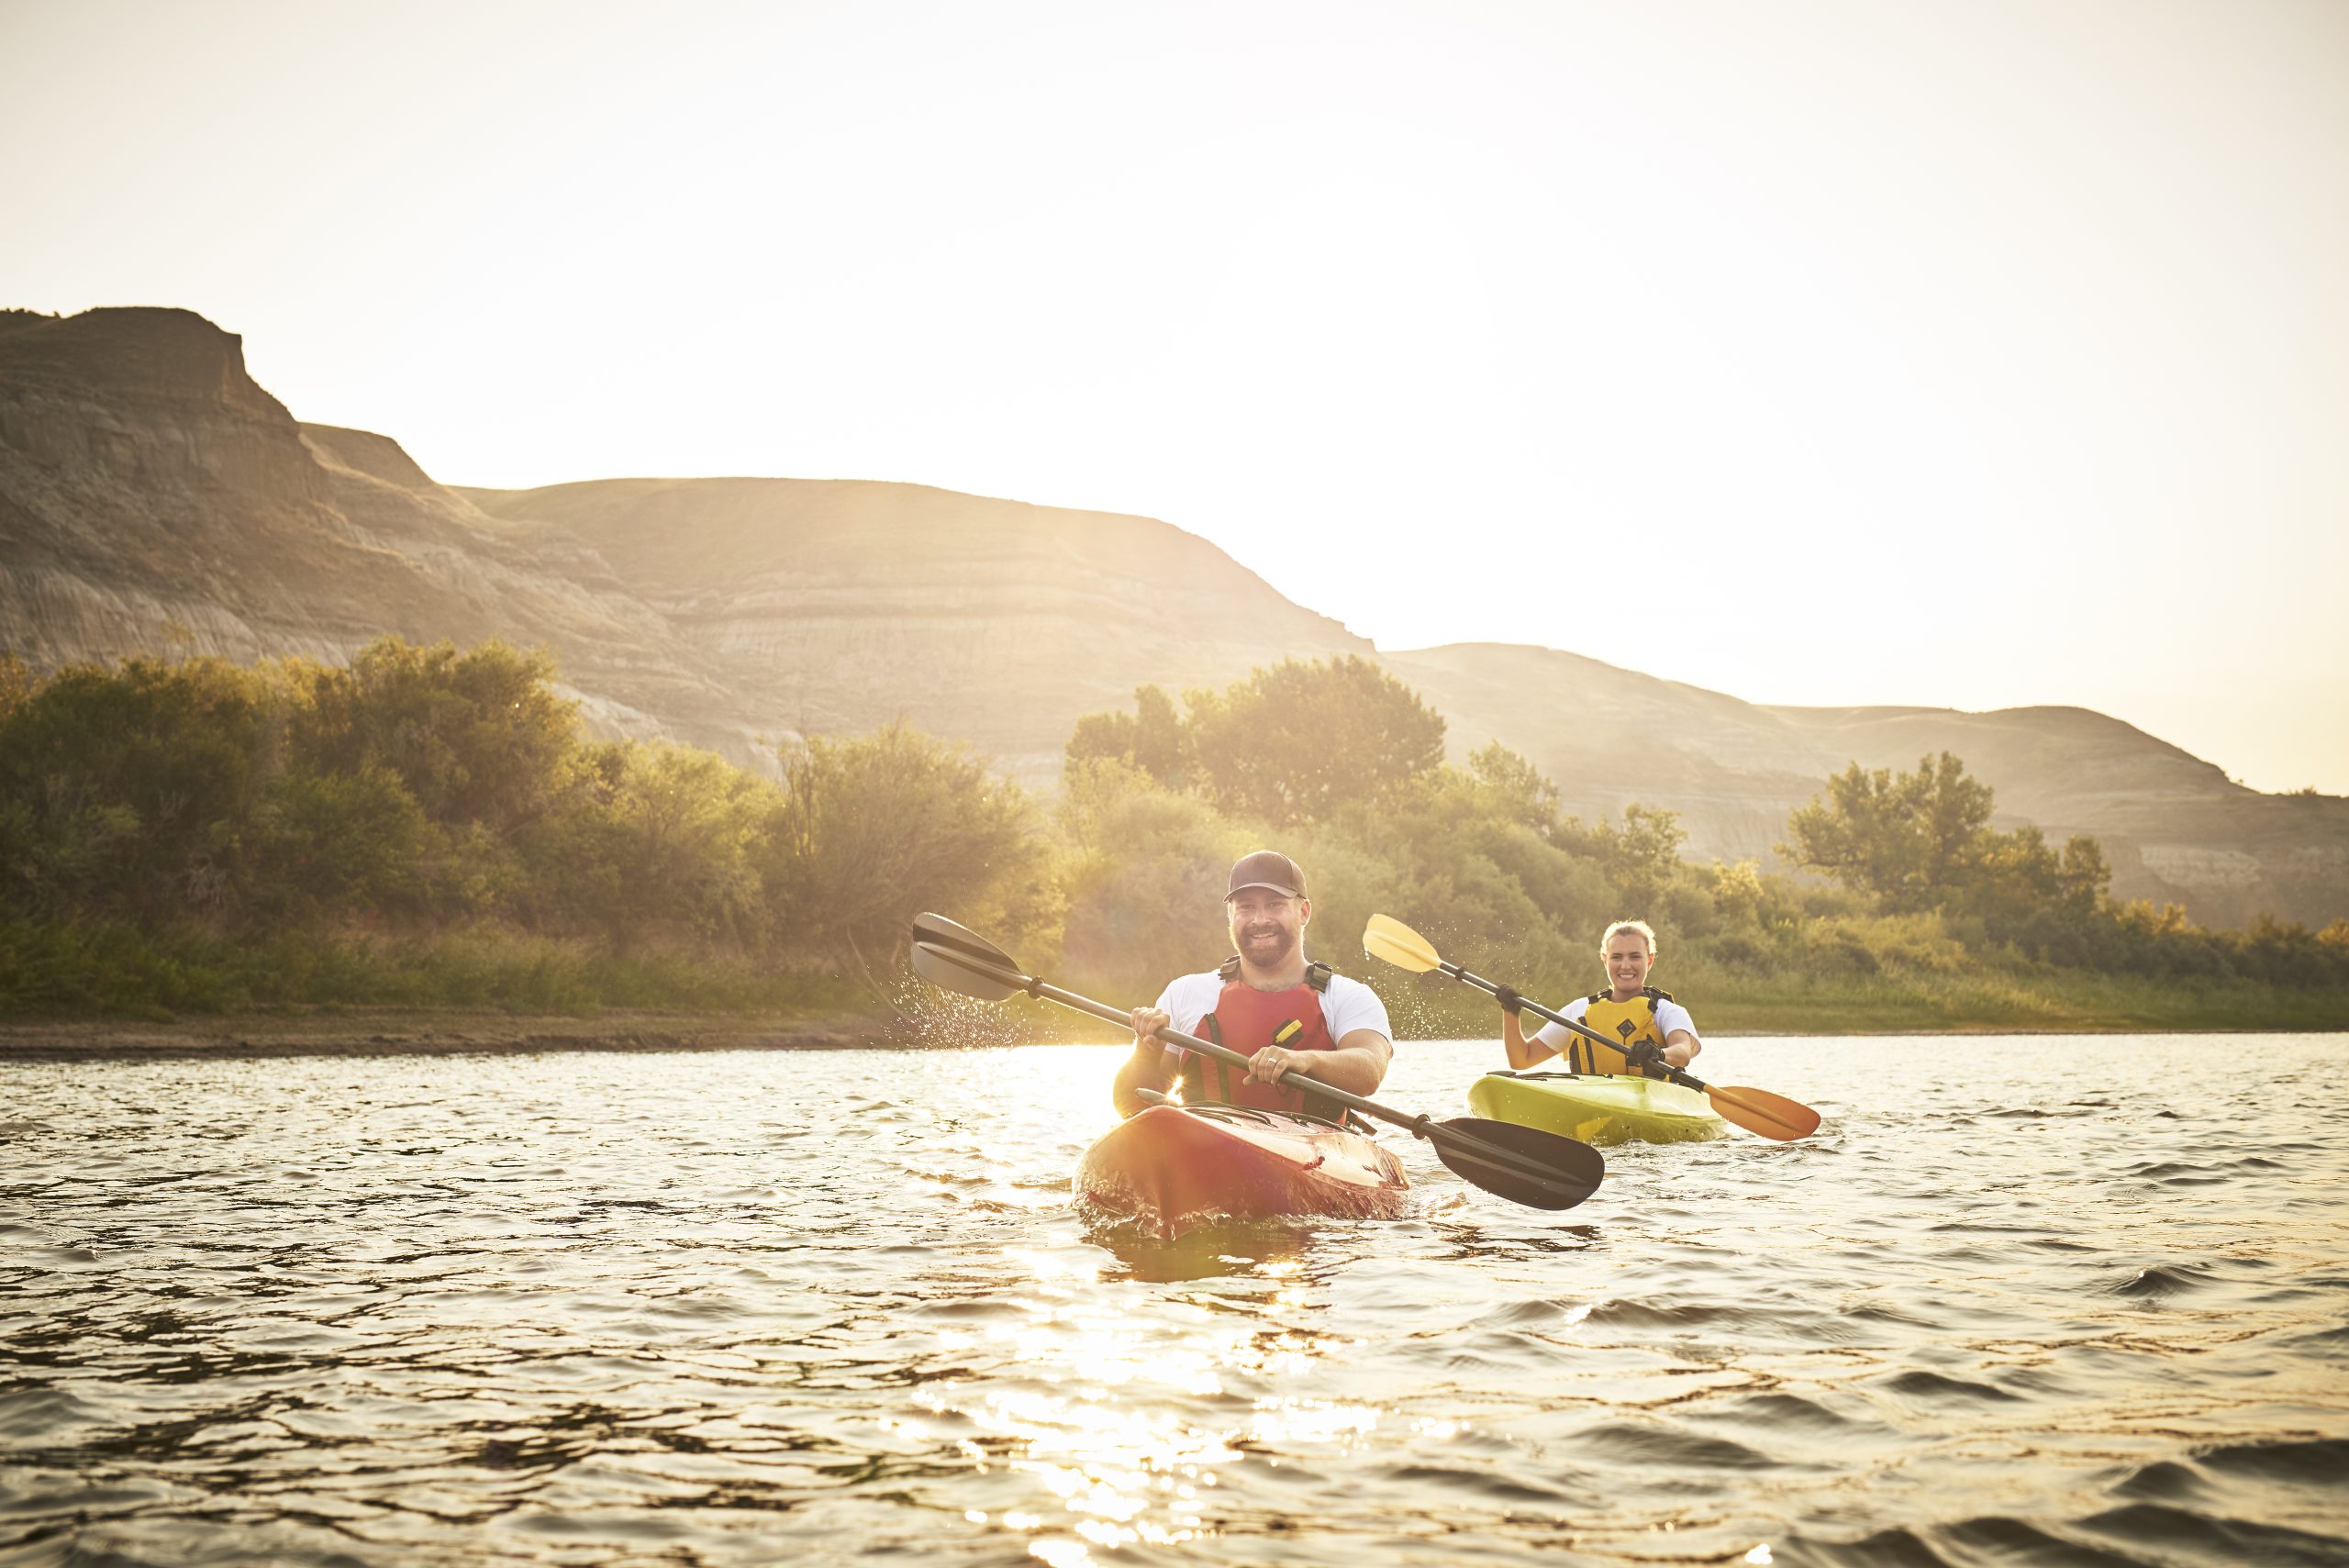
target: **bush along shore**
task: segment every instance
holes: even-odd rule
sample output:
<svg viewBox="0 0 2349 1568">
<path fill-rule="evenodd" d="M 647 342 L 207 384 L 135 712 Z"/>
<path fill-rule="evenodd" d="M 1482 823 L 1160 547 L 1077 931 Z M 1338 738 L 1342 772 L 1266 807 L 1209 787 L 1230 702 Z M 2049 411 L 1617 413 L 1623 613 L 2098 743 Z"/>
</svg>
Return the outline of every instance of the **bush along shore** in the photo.
<svg viewBox="0 0 2349 1568">
<path fill-rule="evenodd" d="M 774 778 L 685 747 L 588 739 L 544 654 L 381 640 L 348 665 L 140 659 L 39 676 L 0 657 L 0 1020 L 275 1021 L 243 1037 L 336 1039 L 336 1012 L 599 1020 L 620 1015 L 707 1020 L 641 1040 L 942 1043 L 1070 1031 L 1015 1008 L 990 1024 L 941 1006 L 904 968 L 909 917 L 935 908 L 1001 940 L 1041 973 L 1123 1006 L 1223 955 L 1217 901 L 1230 860 L 1277 844 L 1309 868 L 1316 954 L 1378 984 L 1407 1038 L 1494 1034 L 1492 1008 L 1458 986 L 1365 969 L 1357 935 L 1374 910 L 1404 917 L 1454 958 L 1557 1004 L 1597 984 L 1596 935 L 1613 917 L 1645 917 L 1660 932 L 1657 982 L 1691 1003 L 1711 1033 L 2349 1028 L 2349 922 L 2204 930 L 2174 907 L 2113 902 L 2097 843 L 1990 828 L 1992 793 L 1944 753 L 1905 773 L 1851 767 L 1789 818 L 1780 857 L 1796 870 L 1687 861 L 1674 816 L 1634 804 L 1617 820 L 1585 823 L 1561 813 L 1552 782 L 1497 744 L 1447 765 L 1442 720 L 1408 689 L 1363 660 L 1280 663 L 1219 691 L 1139 691 L 1134 709 L 1080 720 L 1056 795 L 1025 793 L 962 748 L 905 727 L 791 745 Z M 624 1023 L 529 1038 L 626 1041 Z"/>
</svg>

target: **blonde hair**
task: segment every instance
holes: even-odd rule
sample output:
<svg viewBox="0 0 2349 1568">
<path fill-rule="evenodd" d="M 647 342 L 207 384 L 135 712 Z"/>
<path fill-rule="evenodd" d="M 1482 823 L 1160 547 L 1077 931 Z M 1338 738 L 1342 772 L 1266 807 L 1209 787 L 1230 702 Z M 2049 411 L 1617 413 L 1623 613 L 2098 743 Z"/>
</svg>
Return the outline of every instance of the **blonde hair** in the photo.
<svg viewBox="0 0 2349 1568">
<path fill-rule="evenodd" d="M 1653 957 L 1659 951 L 1655 933 L 1646 921 L 1635 919 L 1617 920 L 1608 927 L 1602 936 L 1599 951 L 1603 957 L 1608 945 L 1616 935 L 1629 932 L 1640 935 L 1645 941 L 1650 956 Z"/>
</svg>

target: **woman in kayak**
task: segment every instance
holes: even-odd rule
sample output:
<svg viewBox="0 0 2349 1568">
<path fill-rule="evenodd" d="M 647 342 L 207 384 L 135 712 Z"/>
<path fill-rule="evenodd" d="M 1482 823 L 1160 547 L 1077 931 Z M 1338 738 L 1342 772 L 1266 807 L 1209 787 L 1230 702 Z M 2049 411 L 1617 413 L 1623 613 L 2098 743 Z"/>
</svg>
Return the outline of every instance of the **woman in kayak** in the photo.
<svg viewBox="0 0 2349 1568">
<path fill-rule="evenodd" d="M 1666 993 L 1647 985 L 1648 973 L 1656 958 L 1654 931 L 1642 920 L 1619 920 L 1606 929 L 1599 947 L 1609 989 L 1568 1003 L 1562 1015 L 1624 1043 L 1620 1049 L 1598 1044 L 1552 1021 L 1529 1040 L 1521 1032 L 1519 1013 L 1521 996 L 1508 986 L 1498 987 L 1497 997 L 1505 1012 L 1503 1043 L 1511 1067 L 1522 1071 L 1551 1056 L 1564 1054 L 1571 1072 L 1620 1075 L 1640 1073 L 1653 1062 L 1684 1069 L 1703 1048 L 1689 1013 Z"/>
</svg>

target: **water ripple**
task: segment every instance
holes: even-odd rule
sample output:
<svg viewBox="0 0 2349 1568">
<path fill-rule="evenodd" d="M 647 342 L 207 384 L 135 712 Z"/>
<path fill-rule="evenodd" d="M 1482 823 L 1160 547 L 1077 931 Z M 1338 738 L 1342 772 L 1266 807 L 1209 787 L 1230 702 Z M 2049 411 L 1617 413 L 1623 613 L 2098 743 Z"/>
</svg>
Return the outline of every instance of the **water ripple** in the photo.
<svg viewBox="0 0 2349 1568">
<path fill-rule="evenodd" d="M 907 1058 L 875 1052 L 12 1064 L 0 1085 L 0 1568 L 169 1564 L 765 1563 L 899 1558 L 931 1564 L 1493 1562 L 1920 1564 L 2335 1563 L 2349 1561 L 2349 1276 L 2339 1264 L 2349 1173 L 2332 1039 L 2269 1040 L 2215 1086 L 2193 1079 L 2200 1041 L 2100 1040 L 2121 1089 L 2049 1088 L 2044 1040 L 1719 1041 L 1706 1060 L 1827 1110 L 1819 1139 L 1617 1149 L 1599 1197 L 1562 1217 L 1517 1208 L 1458 1182 L 1419 1144 L 1395 1140 L 1418 1187 L 1404 1219 L 1221 1228 L 1170 1243 L 1085 1229 L 1067 1203 L 1066 1173 L 1105 1124 L 1114 1050 L 1027 1047 Z M 1453 1109 L 1490 1046 L 1408 1044 L 1383 1099 Z"/>
</svg>

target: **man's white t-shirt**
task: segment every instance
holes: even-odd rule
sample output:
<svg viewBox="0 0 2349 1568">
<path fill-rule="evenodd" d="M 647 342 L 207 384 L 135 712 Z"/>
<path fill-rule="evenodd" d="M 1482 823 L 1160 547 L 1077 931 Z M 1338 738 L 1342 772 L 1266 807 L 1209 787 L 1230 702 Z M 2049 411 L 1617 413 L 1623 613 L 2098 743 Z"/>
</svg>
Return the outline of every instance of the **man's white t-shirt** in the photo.
<svg viewBox="0 0 2349 1568">
<path fill-rule="evenodd" d="M 1341 1043 L 1348 1033 L 1368 1028 L 1392 1042 L 1391 1025 L 1384 1003 L 1367 984 L 1342 975 L 1332 974 L 1327 989 L 1317 995 L 1331 1042 Z M 1155 1005 L 1169 1014 L 1172 1029 L 1196 1034 L 1200 1020 L 1215 1007 L 1225 984 L 1219 973 L 1209 972 L 1181 976 L 1168 984 Z"/>
<path fill-rule="evenodd" d="M 1675 1001 L 1657 1000 L 1653 1004 L 1656 1025 L 1667 1042 L 1675 1030 L 1685 1030 L 1700 1040 L 1688 1010 Z M 1531 1039 L 1563 1055 L 1574 1042 L 1581 1038 L 1557 1023 L 1548 1022 Z M 1580 1023 L 1586 1014 L 1591 1000 L 1587 996 L 1575 998 L 1559 1012 L 1568 1018 Z"/>
</svg>

